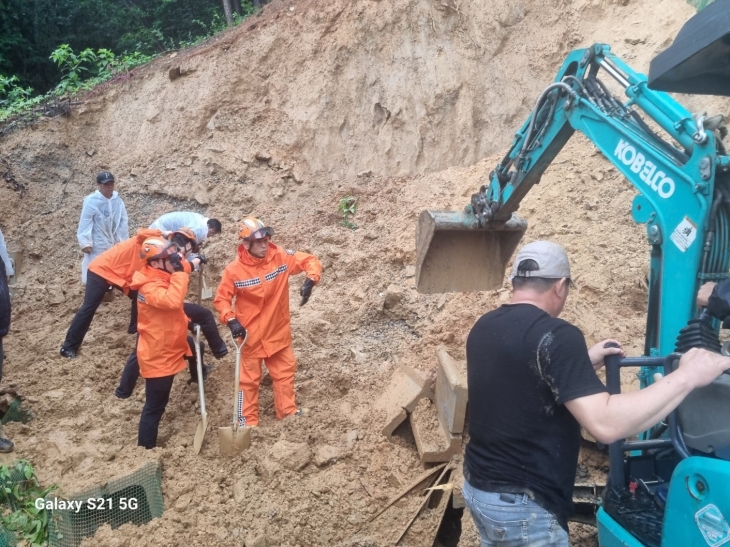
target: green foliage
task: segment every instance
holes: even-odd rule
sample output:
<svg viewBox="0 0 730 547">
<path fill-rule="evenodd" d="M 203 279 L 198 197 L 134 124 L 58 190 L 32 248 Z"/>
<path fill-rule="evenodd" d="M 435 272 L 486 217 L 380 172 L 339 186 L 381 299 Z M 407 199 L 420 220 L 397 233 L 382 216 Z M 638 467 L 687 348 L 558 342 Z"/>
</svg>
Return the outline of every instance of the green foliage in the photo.
<svg viewBox="0 0 730 547">
<path fill-rule="evenodd" d="M 88 48 L 77 54 L 68 44 L 63 44 L 51 53 L 50 58 L 61 69 L 62 77 L 60 83 L 51 91 L 44 95 L 32 97 L 32 89 L 19 86 L 17 76 L 6 77 L 0 74 L 0 123 L 14 116 L 30 112 L 40 104 L 50 100 L 55 96 L 62 96 L 74 93 L 80 90 L 87 90 L 135 67 L 150 61 L 153 57 L 137 52 L 127 55 L 117 56 L 110 50 L 103 48 L 96 51 Z"/>
<path fill-rule="evenodd" d="M 62 71 L 62 79 L 55 89 L 56 94 L 61 95 L 71 92 L 78 91 L 82 86 L 83 81 L 82 74 L 89 71 L 91 67 L 95 66 L 98 58 L 97 54 L 89 48 L 81 51 L 77 56 L 68 44 L 63 44 L 53 51 L 50 57 Z"/>
<path fill-rule="evenodd" d="M 357 198 L 352 196 L 346 196 L 339 201 L 338 208 L 338 213 L 342 216 L 341 225 L 353 230 L 357 228 L 357 225 L 353 223 L 350 219 L 356 212 L 357 202 Z"/>
<path fill-rule="evenodd" d="M 42 498 L 58 487 L 52 486 L 43 490 L 39 485 L 32 465 L 26 460 L 18 460 L 11 466 L 6 465 L 0 466 L 0 502 L 3 506 L 2 524 L 6 529 L 16 533 L 18 537 L 25 540 L 31 545 L 44 545 L 48 539 L 49 512 L 45 509 L 37 509 L 35 505 L 36 499 Z"/>
<path fill-rule="evenodd" d="M 18 86 L 25 88 L 31 87 L 38 93 L 42 94 L 54 89 L 63 74 L 73 80 L 69 65 L 60 64 L 50 57 L 59 44 L 66 44 L 73 52 L 93 51 L 97 56 L 101 50 L 119 52 L 123 55 L 137 53 L 148 56 L 196 43 L 225 28 L 225 20 L 220 0 L 0 0 L 0 73 L 18 76 Z M 239 20 L 253 13 L 252 0 L 232 0 L 235 10 L 242 12 L 234 17 Z M 92 69 L 82 62 L 78 67 Z M 65 60 L 73 61 L 68 55 Z"/>
<path fill-rule="evenodd" d="M 24 88 L 19 85 L 17 76 L 6 77 L 0 74 L 0 122 L 15 114 L 24 113 L 41 103 L 44 98 L 43 96 L 31 97 L 32 93 L 32 88 Z"/>
</svg>

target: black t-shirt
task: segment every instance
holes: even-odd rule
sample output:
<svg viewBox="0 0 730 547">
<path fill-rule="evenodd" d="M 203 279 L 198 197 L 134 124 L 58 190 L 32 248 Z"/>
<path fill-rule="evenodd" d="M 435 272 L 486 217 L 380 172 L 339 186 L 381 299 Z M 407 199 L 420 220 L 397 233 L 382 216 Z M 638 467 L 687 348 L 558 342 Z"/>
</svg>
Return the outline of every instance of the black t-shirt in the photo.
<svg viewBox="0 0 730 547">
<path fill-rule="evenodd" d="M 532 304 L 508 304 L 482 316 L 471 330 L 467 342 L 467 361 L 470 440 L 466 448 L 464 469 L 467 480 L 475 488 L 486 491 L 516 492 L 525 491 L 541 506 L 555 515 L 563 528 L 567 529 L 567 518 L 573 511 L 572 496 L 580 442 L 580 425 L 564 405 L 566 401 L 607 391 L 592 367 L 583 335 L 578 328 L 563 320 L 552 317 Z"/>
</svg>

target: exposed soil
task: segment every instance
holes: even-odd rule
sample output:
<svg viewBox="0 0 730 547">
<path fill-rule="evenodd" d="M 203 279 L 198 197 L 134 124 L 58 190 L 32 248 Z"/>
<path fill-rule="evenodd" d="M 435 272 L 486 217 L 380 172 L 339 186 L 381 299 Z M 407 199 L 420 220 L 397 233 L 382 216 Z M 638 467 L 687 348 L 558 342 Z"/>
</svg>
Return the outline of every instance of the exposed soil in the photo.
<svg viewBox="0 0 730 547">
<path fill-rule="evenodd" d="M 89 95 L 68 117 L 43 122 L 4 138 L 0 152 L 25 192 L 1 185 L 2 229 L 11 250 L 24 253 L 11 333 L 5 340 L 5 382 L 16 384 L 36 416 L 30 424 L 7 426 L 17 451 L 1 461 L 21 456 L 32 460 L 43 484 L 59 483 L 65 493 L 74 493 L 135 468 L 149 457 L 162 460 L 165 515 L 142 527 L 102 528 L 86 546 L 263 546 L 384 545 L 397 536 L 422 491 L 415 491 L 368 529 L 362 526 L 395 494 L 424 470 L 407 428 L 387 442 L 369 410 L 398 362 L 433 374 L 437 363 L 436 348 L 443 343 L 454 358 L 464 359 L 464 340 L 476 318 L 509 299 L 508 285 L 494 292 L 422 296 L 414 289 L 415 219 L 423 208 L 462 209 L 507 148 L 542 88 L 550 82 L 568 50 L 607 41 L 638 70 L 647 71 L 650 58 L 665 47 L 694 10 L 682 0 L 578 0 L 483 2 L 476 0 L 274 1 L 263 14 L 193 50 L 171 54 L 135 71 L 129 81 Z M 312 409 L 309 417 L 276 422 L 270 385 L 262 388 L 260 425 L 249 450 L 229 460 L 219 456 L 216 427 L 229 425 L 233 356 L 222 359 L 205 388 L 211 425 L 200 456 L 191 451 L 198 411 L 196 387 L 185 385 L 185 372 L 177 379 L 161 426 L 159 448 L 149 452 L 135 447 L 138 417 L 143 403 L 142 385 L 128 401 L 118 401 L 112 393 L 135 338 L 126 334 L 130 304 L 124 296 L 100 307 L 77 360 L 59 358 L 58 349 L 83 295 L 75 232 L 83 196 L 93 190 L 97 170 L 112 170 L 135 229 L 172 210 L 196 210 L 223 221 L 224 233 L 207 244 L 209 285 L 216 284 L 236 245 L 235 222 L 252 213 L 276 229 L 276 244 L 315 253 L 326 269 L 307 306 L 297 307 L 300 279 L 292 279 L 293 345 L 299 361 L 296 384 L 299 405 Z M 590 345 L 611 336 L 621 340 L 629 355 L 642 354 L 648 253 L 644 229 L 629 218 L 635 191 L 583 136 L 576 135 L 524 201 L 519 213 L 531 224 L 524 241 L 548 238 L 567 247 L 579 289 L 571 294 L 563 317 L 582 328 Z M 356 230 L 341 226 L 338 202 L 347 195 L 357 197 Z M 584 452 L 581 463 L 589 480 L 602 480 L 606 460 Z M 594 527 L 572 526 L 574 545 L 596 546 Z M 460 546 L 478 546 L 472 521 L 464 517 Z M 689 97 L 687 105 L 714 114 L 722 104 Z M 431 535 L 424 518 L 409 545 Z M 167 72 L 178 65 L 183 76 L 171 82 Z"/>
</svg>

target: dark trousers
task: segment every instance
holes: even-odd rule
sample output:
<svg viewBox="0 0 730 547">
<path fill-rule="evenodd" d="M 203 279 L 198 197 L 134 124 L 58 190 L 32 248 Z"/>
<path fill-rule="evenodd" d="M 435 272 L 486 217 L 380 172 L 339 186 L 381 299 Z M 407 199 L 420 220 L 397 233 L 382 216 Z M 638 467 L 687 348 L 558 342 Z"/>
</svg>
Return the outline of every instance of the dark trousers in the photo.
<svg viewBox="0 0 730 547">
<path fill-rule="evenodd" d="M 85 290 L 84 300 L 72 321 L 63 344 L 63 348 L 74 351 L 78 351 L 89 328 L 93 319 L 95 313 L 102 301 L 104 296 L 109 290 L 111 286 L 105 279 L 91 271 L 87 271 L 87 282 Z M 130 291 L 128 296 L 132 300 L 130 324 L 127 332 L 136 333 L 137 313 L 137 291 Z"/>
<path fill-rule="evenodd" d="M 129 355 L 122 373 L 120 384 L 115 391 L 116 396 L 120 398 L 127 398 L 131 396 L 135 388 L 138 379 L 140 375 L 139 363 L 137 357 L 137 348 L 135 344 L 135 350 Z M 194 357 L 190 358 L 186 357 L 190 373 L 192 379 L 197 379 L 197 362 L 193 337 L 188 336 L 187 340 Z M 205 347 L 201 340 L 200 345 L 201 360 L 203 359 Z M 151 381 L 147 378 L 146 382 Z"/>
<path fill-rule="evenodd" d="M 146 399 L 140 419 L 138 433 L 138 445 L 150 450 L 155 447 L 157 443 L 159 424 L 164 413 L 169 399 L 174 379 L 174 375 L 162 377 L 146 379 L 145 387 Z"/>
<path fill-rule="evenodd" d="M 201 331 L 207 342 L 213 354 L 217 358 L 227 354 L 228 350 L 226 345 L 220 335 L 212 312 L 205 307 L 191 303 L 185 301 L 183 308 L 186 315 L 190 318 L 193 323 L 198 323 L 201 327 Z"/>
</svg>

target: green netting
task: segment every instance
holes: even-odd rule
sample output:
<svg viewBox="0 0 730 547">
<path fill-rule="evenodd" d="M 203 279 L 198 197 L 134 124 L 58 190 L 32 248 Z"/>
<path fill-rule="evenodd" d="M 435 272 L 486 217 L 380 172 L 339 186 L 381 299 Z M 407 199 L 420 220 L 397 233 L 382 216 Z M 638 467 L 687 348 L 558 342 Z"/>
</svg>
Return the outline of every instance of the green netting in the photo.
<svg viewBox="0 0 730 547">
<path fill-rule="evenodd" d="M 144 524 L 155 518 L 162 516 L 164 508 L 161 486 L 161 467 L 159 462 L 149 462 L 129 476 L 113 480 L 99 487 L 94 488 L 68 498 L 64 498 L 63 502 L 81 502 L 80 509 L 54 509 L 52 512 L 49 543 L 51 547 L 77 547 L 84 537 L 92 537 L 100 526 L 108 523 L 114 530 L 125 523 Z M 45 500 L 53 502 L 56 497 L 50 494 Z M 57 503 L 62 501 L 59 497 Z"/>
<path fill-rule="evenodd" d="M 17 541 L 15 535 L 11 532 L 7 530 L 0 524 L 0 547 L 14 547 L 17 545 Z"/>
<path fill-rule="evenodd" d="M 20 399 L 15 399 L 10 405 L 0 421 L 0 424 L 4 425 L 9 422 L 17 422 L 28 423 L 32 418 L 32 413 L 27 409 L 23 408 Z"/>
<path fill-rule="evenodd" d="M 700 11 L 706 7 L 714 1 L 715 0 L 687 0 L 690 5 L 694 6 L 697 10 L 698 11 Z"/>
</svg>

